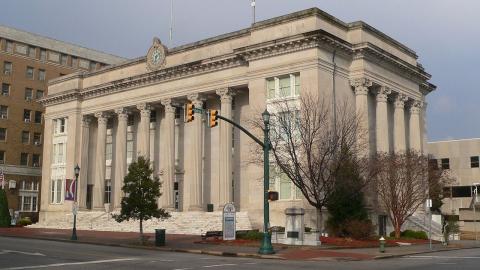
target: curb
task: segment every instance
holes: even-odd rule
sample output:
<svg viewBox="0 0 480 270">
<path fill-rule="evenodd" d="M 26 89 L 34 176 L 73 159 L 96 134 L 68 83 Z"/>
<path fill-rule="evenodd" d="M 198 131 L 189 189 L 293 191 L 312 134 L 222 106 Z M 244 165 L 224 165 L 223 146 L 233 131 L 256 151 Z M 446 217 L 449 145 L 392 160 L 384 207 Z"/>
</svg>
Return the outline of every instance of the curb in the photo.
<svg viewBox="0 0 480 270">
<path fill-rule="evenodd" d="M 453 251 L 459 250 L 474 249 L 480 248 L 480 246 L 476 246 L 474 247 L 460 247 L 445 249 L 434 250 L 420 251 L 412 252 L 401 254 L 393 254 L 376 256 L 372 259 L 375 260 L 379 260 L 384 259 L 395 258 L 413 255 L 422 254 L 434 253 L 438 252 Z"/>
<path fill-rule="evenodd" d="M 252 253 L 232 252 L 214 251 L 195 249 L 182 249 L 165 247 L 147 246 L 141 246 L 124 244 L 106 243 L 100 243 L 96 242 L 86 241 L 79 240 L 75 241 L 67 239 L 50 238 L 42 237 L 16 236 L 8 235 L 0 235 L 0 237 L 31 239 L 62 242 L 80 244 L 88 244 L 102 246 L 120 247 L 127 248 L 143 249 L 150 250 L 154 250 L 170 252 L 179 252 L 195 254 L 201 254 L 217 256 L 232 257 L 242 257 L 264 259 L 274 259 L 285 260 L 284 258 L 274 255 L 263 255 Z"/>
</svg>

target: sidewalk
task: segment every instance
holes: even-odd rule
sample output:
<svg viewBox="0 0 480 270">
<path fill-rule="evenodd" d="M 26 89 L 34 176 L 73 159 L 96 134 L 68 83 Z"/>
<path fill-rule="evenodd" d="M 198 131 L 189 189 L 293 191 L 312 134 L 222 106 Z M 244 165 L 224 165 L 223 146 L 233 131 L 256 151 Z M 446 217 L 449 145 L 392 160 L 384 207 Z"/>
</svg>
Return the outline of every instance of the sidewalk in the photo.
<svg viewBox="0 0 480 270">
<path fill-rule="evenodd" d="M 273 245 L 277 254 L 271 255 L 257 255 L 258 247 L 246 246 L 194 243 L 200 241 L 200 236 L 196 235 L 188 235 L 166 234 L 166 247 L 154 247 L 154 234 L 145 234 L 149 237 L 148 246 L 139 246 L 139 234 L 134 232 L 78 231 L 77 230 L 78 242 L 83 243 L 153 249 L 168 251 L 184 252 L 226 256 L 235 256 L 276 259 L 297 260 L 366 260 L 387 258 L 431 252 L 436 251 L 480 247 L 473 241 L 455 241 L 447 247 L 435 243 L 431 251 L 428 245 L 416 245 L 396 247 L 387 247 L 385 253 L 380 253 L 378 248 L 337 249 L 333 247 L 326 246 L 314 247 L 305 247 L 278 245 Z M 0 228 L 0 236 L 31 238 L 61 241 L 70 241 L 71 234 L 72 230 L 52 229 L 26 228 Z"/>
</svg>

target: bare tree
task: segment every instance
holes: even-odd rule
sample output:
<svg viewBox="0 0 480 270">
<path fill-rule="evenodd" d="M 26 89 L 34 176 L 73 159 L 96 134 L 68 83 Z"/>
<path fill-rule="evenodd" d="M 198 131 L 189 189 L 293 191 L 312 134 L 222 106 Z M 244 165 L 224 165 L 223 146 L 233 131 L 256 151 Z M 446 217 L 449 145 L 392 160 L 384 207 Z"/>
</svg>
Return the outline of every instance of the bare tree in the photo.
<svg viewBox="0 0 480 270">
<path fill-rule="evenodd" d="M 451 179 L 445 171 L 439 170 L 435 167 L 429 166 L 427 157 L 415 151 L 408 151 L 404 153 L 377 154 L 377 163 L 379 170 L 375 178 L 376 189 L 380 200 L 383 206 L 387 212 L 395 230 L 395 237 L 399 239 L 402 226 L 410 216 L 414 214 L 417 210 L 429 197 L 429 191 L 442 189 Z"/>
<path fill-rule="evenodd" d="M 317 209 L 317 229 L 322 230 L 323 223 L 322 210 L 327 204 L 331 195 L 335 191 L 336 177 L 341 173 L 343 161 L 348 160 L 353 163 L 363 177 L 361 186 L 365 187 L 372 173 L 370 160 L 360 154 L 365 145 L 359 145 L 358 138 L 362 136 L 363 132 L 353 106 L 346 102 L 337 107 L 336 120 L 334 124 L 331 103 L 321 97 L 303 92 L 301 98 L 294 101 L 284 101 L 274 104 L 268 109 L 272 112 L 271 133 L 271 141 L 272 151 L 276 164 L 301 192 L 310 205 Z M 263 128 L 262 121 L 256 121 L 256 127 Z"/>
</svg>

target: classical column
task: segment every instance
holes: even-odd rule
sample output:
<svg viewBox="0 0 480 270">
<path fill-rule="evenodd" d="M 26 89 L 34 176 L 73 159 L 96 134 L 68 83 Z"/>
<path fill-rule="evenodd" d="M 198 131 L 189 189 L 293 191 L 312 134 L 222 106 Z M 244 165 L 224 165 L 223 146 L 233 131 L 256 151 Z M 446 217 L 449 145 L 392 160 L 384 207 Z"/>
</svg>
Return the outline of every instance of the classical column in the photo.
<svg viewBox="0 0 480 270">
<path fill-rule="evenodd" d="M 140 132 L 138 143 L 139 141 L 138 150 L 139 154 L 145 157 L 145 158 L 149 158 L 150 156 L 150 122 L 151 106 L 147 103 L 142 103 L 137 105 L 137 109 L 140 110 L 141 119 L 140 122 Z"/>
<path fill-rule="evenodd" d="M 172 99 L 165 99 L 160 102 L 165 108 L 165 117 L 164 119 L 165 123 L 164 127 L 162 131 L 161 137 L 165 147 L 164 154 L 161 159 L 162 163 L 162 170 L 163 174 L 162 179 L 162 188 L 161 205 L 162 207 L 170 210 L 174 209 L 174 192 L 175 170 L 175 108 L 172 103 Z"/>
<path fill-rule="evenodd" d="M 96 156 L 95 177 L 93 191 L 93 208 L 98 209 L 104 209 L 104 195 L 106 160 L 105 161 L 106 139 L 106 134 L 108 117 L 107 113 L 103 112 L 99 112 L 94 114 L 97 119 L 98 125 L 97 135 Z"/>
<path fill-rule="evenodd" d="M 423 105 L 421 101 L 415 100 L 411 103 L 410 109 L 409 130 L 410 151 L 411 150 L 421 153 L 421 150 L 420 120 L 419 116 L 422 106 Z"/>
<path fill-rule="evenodd" d="M 203 170 L 202 149 L 204 141 L 203 138 L 203 127 L 204 129 L 203 117 L 201 114 L 195 113 L 195 117 L 194 122 L 190 123 L 191 127 L 189 135 L 193 143 L 191 155 L 191 163 L 190 168 L 193 172 L 191 181 L 189 185 L 190 187 L 190 200 L 189 211 L 203 211 L 202 192 L 202 182 Z M 196 108 L 203 108 L 204 98 L 200 94 L 196 93 L 197 94 L 189 94 L 187 97 L 193 104 Z"/>
<path fill-rule="evenodd" d="M 232 202 L 232 191 L 233 193 L 232 184 L 232 125 L 224 121 L 219 122 L 220 135 L 219 139 L 220 143 L 219 148 L 219 201 L 218 209 L 223 209 L 223 206 L 227 203 Z M 229 119 L 232 119 L 232 103 L 234 92 L 228 88 L 216 90 L 217 95 L 219 95 L 221 100 L 221 115 Z"/>
<path fill-rule="evenodd" d="M 117 115 L 118 121 L 117 127 L 117 131 L 115 143 L 115 178 L 113 184 L 113 208 L 115 209 L 121 207 L 121 201 L 123 193 L 122 189 L 124 181 L 125 176 L 127 171 L 127 157 L 126 153 L 127 137 L 127 132 L 128 112 L 126 108 L 119 108 L 114 110 Z"/>
<path fill-rule="evenodd" d="M 360 153 L 364 155 L 368 155 L 370 151 L 370 144 L 369 120 L 368 109 L 368 87 L 372 86 L 372 82 L 368 79 L 364 78 L 360 78 L 350 81 L 351 85 L 354 87 L 355 99 L 356 113 L 359 123 L 359 129 L 357 138 L 358 146 L 361 148 Z"/>
<path fill-rule="evenodd" d="M 88 173 L 89 169 L 88 166 L 89 148 L 89 144 L 90 126 L 92 118 L 88 115 L 84 115 L 82 119 L 82 123 L 81 124 L 82 128 L 81 143 L 81 156 L 79 165 L 81 169 L 80 171 L 78 187 L 78 197 L 79 209 L 86 209 L 86 197 L 88 181 Z"/>
<path fill-rule="evenodd" d="M 394 133 L 394 153 L 404 152 L 406 149 L 405 126 L 404 111 L 405 103 L 407 99 L 406 95 L 402 94 L 397 94 L 394 101 L 394 123 L 393 127 Z"/>
<path fill-rule="evenodd" d="M 376 96 L 376 102 L 377 100 L 376 109 L 376 148 L 378 152 L 389 153 L 389 145 L 388 122 L 387 99 L 392 90 L 385 86 L 381 86 L 379 90 L 377 91 Z"/>
</svg>

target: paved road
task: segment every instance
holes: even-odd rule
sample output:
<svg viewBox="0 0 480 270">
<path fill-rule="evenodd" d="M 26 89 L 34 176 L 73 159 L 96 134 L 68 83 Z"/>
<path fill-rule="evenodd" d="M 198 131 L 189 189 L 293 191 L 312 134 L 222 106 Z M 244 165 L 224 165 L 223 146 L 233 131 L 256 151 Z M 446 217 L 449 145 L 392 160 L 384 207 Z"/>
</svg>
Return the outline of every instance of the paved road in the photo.
<svg viewBox="0 0 480 270">
<path fill-rule="evenodd" d="M 228 270 L 241 269 L 270 269 L 274 270 L 287 269 L 396 269 L 420 269 L 425 270 L 460 269 L 465 270 L 472 269 L 479 270 L 480 260 L 480 249 L 474 249 L 433 253 L 422 255 L 391 259 L 387 259 L 372 261 L 339 262 L 327 261 L 290 261 L 259 259 L 223 257 L 181 253 L 92 245 L 16 238 L 0 237 L 0 269 L 147 269 L 191 270 L 196 269 L 224 269 Z"/>
</svg>

